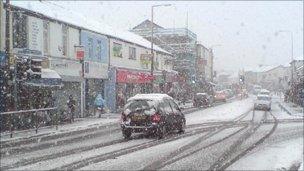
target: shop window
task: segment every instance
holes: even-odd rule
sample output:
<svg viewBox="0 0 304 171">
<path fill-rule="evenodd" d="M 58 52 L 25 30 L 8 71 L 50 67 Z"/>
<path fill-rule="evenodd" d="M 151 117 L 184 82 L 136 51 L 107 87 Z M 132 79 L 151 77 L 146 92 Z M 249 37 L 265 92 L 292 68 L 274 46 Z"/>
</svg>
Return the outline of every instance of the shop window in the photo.
<svg viewBox="0 0 304 171">
<path fill-rule="evenodd" d="M 27 24 L 27 16 L 17 12 L 15 13 L 13 13 L 13 47 L 16 48 L 27 48 L 28 41 L 27 38 L 27 31 L 28 33 Z"/>
<path fill-rule="evenodd" d="M 68 26 L 66 25 L 62 25 L 62 52 L 63 56 L 67 56 L 68 39 Z"/>
<path fill-rule="evenodd" d="M 113 42 L 113 50 L 112 48 L 113 52 L 113 56 L 115 57 L 119 57 L 122 58 L 122 44 L 117 43 Z"/>
<path fill-rule="evenodd" d="M 129 59 L 137 60 L 136 59 L 136 48 L 132 47 L 129 47 Z"/>
<path fill-rule="evenodd" d="M 48 21 L 44 21 L 43 24 L 43 33 L 44 49 L 44 53 L 47 54 L 49 53 L 49 40 L 50 38 L 49 33 L 50 35 L 49 28 L 49 23 Z"/>
</svg>

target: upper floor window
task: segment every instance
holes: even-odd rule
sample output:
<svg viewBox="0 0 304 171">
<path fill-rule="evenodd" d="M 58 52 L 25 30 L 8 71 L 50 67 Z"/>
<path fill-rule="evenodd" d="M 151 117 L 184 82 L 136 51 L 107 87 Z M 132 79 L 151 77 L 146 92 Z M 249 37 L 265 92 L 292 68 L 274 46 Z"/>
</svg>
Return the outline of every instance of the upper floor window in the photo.
<svg viewBox="0 0 304 171">
<path fill-rule="evenodd" d="M 63 25 L 62 28 L 62 54 L 65 56 L 67 56 L 68 40 L 68 27 L 67 25 Z"/>
<path fill-rule="evenodd" d="M 27 48 L 28 46 L 28 42 L 27 35 L 28 31 L 27 24 L 27 16 L 17 12 L 15 13 L 13 13 L 13 47 L 16 48 Z"/>
<path fill-rule="evenodd" d="M 136 59 L 136 48 L 132 47 L 129 47 L 129 59 L 137 60 Z"/>
<path fill-rule="evenodd" d="M 48 21 L 44 21 L 43 24 L 43 35 L 44 49 L 44 53 L 47 54 L 49 53 L 49 40 L 50 38 L 49 33 L 50 35 L 49 28 L 49 23 Z"/>
<path fill-rule="evenodd" d="M 96 52 L 96 57 L 99 61 L 101 59 L 101 55 L 102 45 L 100 40 L 97 41 Z"/>
<path fill-rule="evenodd" d="M 114 57 L 118 57 L 122 58 L 122 44 L 117 43 L 113 42 L 113 55 Z"/>
<path fill-rule="evenodd" d="M 93 39 L 90 37 L 88 37 L 88 58 L 93 58 Z"/>
</svg>

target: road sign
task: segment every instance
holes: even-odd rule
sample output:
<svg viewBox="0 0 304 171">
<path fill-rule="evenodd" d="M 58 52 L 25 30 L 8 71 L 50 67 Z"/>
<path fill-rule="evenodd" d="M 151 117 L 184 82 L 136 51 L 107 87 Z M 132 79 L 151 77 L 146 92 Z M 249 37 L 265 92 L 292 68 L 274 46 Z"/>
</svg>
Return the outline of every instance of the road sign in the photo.
<svg viewBox="0 0 304 171">
<path fill-rule="evenodd" d="M 76 59 L 81 60 L 85 59 L 84 58 L 84 47 L 82 46 L 75 46 L 76 55 Z"/>
</svg>

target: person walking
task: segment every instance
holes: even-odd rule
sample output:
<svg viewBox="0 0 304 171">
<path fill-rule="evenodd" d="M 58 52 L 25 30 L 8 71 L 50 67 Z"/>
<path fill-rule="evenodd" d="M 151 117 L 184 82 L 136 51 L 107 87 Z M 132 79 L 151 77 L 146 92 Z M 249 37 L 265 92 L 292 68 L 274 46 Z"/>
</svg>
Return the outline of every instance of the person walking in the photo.
<svg viewBox="0 0 304 171">
<path fill-rule="evenodd" d="M 99 115 L 98 117 L 100 118 L 102 113 L 106 112 L 105 111 L 105 101 L 102 96 L 101 94 L 98 94 L 95 99 L 94 104 L 94 115 L 96 115 L 97 108 L 99 111 Z"/>
<path fill-rule="evenodd" d="M 121 92 L 123 91 L 119 91 L 117 95 L 118 108 L 119 110 L 123 108 L 125 104 L 125 97 L 123 93 Z"/>
<path fill-rule="evenodd" d="M 74 122 L 74 118 L 75 112 L 76 102 L 71 94 L 69 97 L 69 100 L 67 101 L 67 105 L 69 109 L 70 121 L 70 122 Z"/>
</svg>

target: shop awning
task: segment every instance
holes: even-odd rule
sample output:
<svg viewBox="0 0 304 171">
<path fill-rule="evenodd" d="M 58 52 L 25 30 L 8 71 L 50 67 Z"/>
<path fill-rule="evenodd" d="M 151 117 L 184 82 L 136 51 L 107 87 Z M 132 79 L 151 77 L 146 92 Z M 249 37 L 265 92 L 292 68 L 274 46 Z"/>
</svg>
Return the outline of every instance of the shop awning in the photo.
<svg viewBox="0 0 304 171">
<path fill-rule="evenodd" d="M 42 69 L 41 75 L 41 79 L 33 79 L 29 81 L 24 82 L 25 85 L 39 87 L 51 87 L 49 88 L 55 87 L 53 88 L 58 88 L 62 87 L 62 79 L 59 74 L 55 71 L 50 69 Z"/>
</svg>

